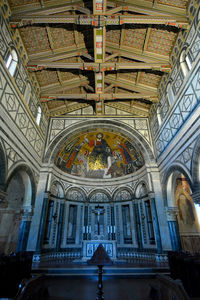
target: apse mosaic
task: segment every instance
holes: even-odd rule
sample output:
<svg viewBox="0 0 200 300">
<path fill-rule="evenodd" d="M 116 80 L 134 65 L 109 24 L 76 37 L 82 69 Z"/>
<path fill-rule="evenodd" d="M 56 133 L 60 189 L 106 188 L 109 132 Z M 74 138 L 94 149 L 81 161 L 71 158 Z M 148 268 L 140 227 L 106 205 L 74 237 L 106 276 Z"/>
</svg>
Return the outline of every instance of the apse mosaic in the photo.
<svg viewBox="0 0 200 300">
<path fill-rule="evenodd" d="M 133 173 L 144 165 L 144 160 L 140 151 L 136 148 L 134 144 L 128 140 L 125 136 L 117 134 L 114 132 L 110 132 L 95 130 L 95 131 L 80 135 L 74 136 L 72 139 L 65 142 L 61 149 L 57 154 L 55 161 L 56 166 L 63 171 L 72 175 L 89 178 L 113 178 L 122 176 Z"/>
</svg>

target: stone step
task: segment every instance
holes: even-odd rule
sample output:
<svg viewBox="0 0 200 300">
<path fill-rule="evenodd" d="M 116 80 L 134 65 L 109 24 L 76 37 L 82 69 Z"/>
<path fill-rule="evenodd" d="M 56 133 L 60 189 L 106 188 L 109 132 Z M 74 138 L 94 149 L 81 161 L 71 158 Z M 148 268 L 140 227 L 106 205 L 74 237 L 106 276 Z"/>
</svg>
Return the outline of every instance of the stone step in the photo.
<svg viewBox="0 0 200 300">
<path fill-rule="evenodd" d="M 113 267 L 104 267 L 103 270 L 103 276 L 106 277 L 133 277 L 138 276 L 142 277 L 144 276 L 151 277 L 156 275 L 157 274 L 162 274 L 169 275 L 169 268 L 167 267 Z M 32 276 L 41 274 L 50 275 L 74 276 L 81 276 L 85 277 L 96 276 L 98 275 L 98 268 L 96 267 L 83 267 L 79 268 L 77 267 L 53 268 L 50 267 L 46 268 L 36 268 L 32 270 Z"/>
</svg>

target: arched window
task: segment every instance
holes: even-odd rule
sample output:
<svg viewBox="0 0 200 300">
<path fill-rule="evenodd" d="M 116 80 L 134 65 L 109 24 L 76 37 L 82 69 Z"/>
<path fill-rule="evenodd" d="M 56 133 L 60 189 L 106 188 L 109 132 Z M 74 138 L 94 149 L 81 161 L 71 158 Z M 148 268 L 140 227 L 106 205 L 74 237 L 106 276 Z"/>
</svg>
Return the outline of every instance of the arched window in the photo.
<svg viewBox="0 0 200 300">
<path fill-rule="evenodd" d="M 180 58 L 180 64 L 182 71 L 184 75 L 185 78 L 186 76 L 189 70 L 190 71 L 192 68 L 192 62 L 190 57 L 188 53 L 187 55 L 185 50 L 181 53 Z"/>
<path fill-rule="evenodd" d="M 6 66 L 9 71 L 11 75 L 11 76 L 15 76 L 14 75 L 17 65 L 18 61 L 18 57 L 16 52 L 13 48 L 11 52 L 9 55 L 6 60 Z"/>
<path fill-rule="evenodd" d="M 174 101 L 174 96 L 173 91 L 171 85 L 171 83 L 168 83 L 166 90 L 168 99 L 170 104 L 172 105 Z"/>
<path fill-rule="evenodd" d="M 162 122 L 161 117 L 161 109 L 160 104 L 157 108 L 157 118 L 159 126 L 161 126 Z"/>
<path fill-rule="evenodd" d="M 31 94 L 31 86 L 29 82 L 28 82 L 26 86 L 24 97 L 25 100 L 28 105 L 30 100 Z"/>
<path fill-rule="evenodd" d="M 36 121 L 37 125 L 40 125 L 42 110 L 41 112 L 41 108 L 38 104 L 37 114 Z"/>
</svg>

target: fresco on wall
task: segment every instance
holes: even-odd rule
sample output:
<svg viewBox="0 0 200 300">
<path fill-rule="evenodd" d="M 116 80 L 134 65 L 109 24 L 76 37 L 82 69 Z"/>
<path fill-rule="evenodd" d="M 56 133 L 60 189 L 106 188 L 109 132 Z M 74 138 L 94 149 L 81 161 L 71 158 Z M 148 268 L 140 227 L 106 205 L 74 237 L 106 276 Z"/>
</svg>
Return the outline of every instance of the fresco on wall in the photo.
<svg viewBox="0 0 200 300">
<path fill-rule="evenodd" d="M 193 201 L 190 195 L 191 195 L 191 190 L 186 178 L 182 175 L 181 175 L 177 178 L 176 182 L 175 193 L 175 201 L 178 208 L 178 221 L 181 240 L 183 250 L 188 251 L 192 253 L 194 253 L 200 250 L 200 228 L 195 208 Z"/>
<path fill-rule="evenodd" d="M 97 130 L 92 132 L 84 134 L 80 136 L 75 136 L 63 145 L 62 149 L 57 154 L 55 161 L 56 166 L 63 171 L 73 175 L 89 178 L 114 178 L 133 173 L 144 165 L 144 160 L 139 150 L 125 136 L 110 132 Z"/>
</svg>

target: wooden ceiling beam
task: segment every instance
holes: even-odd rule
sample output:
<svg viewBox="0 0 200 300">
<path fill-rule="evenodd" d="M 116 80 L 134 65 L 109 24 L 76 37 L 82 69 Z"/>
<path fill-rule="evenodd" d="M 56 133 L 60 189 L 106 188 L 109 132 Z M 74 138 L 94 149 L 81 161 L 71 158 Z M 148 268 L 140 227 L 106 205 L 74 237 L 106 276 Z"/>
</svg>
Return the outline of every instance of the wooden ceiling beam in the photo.
<svg viewBox="0 0 200 300">
<path fill-rule="evenodd" d="M 83 1 L 75 1 L 74 0 L 73 5 L 71 0 L 59 0 L 59 5 L 57 0 L 55 1 L 49 1 L 44 3 L 41 9 L 41 4 L 38 3 L 26 4 L 14 7 L 12 7 L 12 12 L 17 15 L 18 14 L 39 14 L 41 13 L 45 15 L 57 13 L 61 13 L 66 11 L 73 10 L 72 6 L 73 7 L 77 7 L 79 6 L 84 8 L 85 4 Z"/>
<path fill-rule="evenodd" d="M 155 1 L 152 3 L 151 1 L 147 1 L 143 0 L 144 1 L 136 0 L 125 0 L 121 1 L 119 0 L 115 0 L 113 1 L 111 0 L 107 2 L 107 6 L 114 8 L 124 6 L 126 11 L 132 11 L 133 8 L 135 12 L 154 16 L 158 15 L 163 16 L 161 15 L 181 16 L 186 16 L 186 9 L 165 4 L 157 4 L 159 3 Z"/>
<path fill-rule="evenodd" d="M 136 49 L 130 47 L 126 47 L 122 45 L 120 49 L 119 46 L 117 44 L 115 45 L 112 43 L 107 42 L 106 47 L 106 51 L 109 52 L 113 53 L 116 52 L 123 57 L 132 59 L 145 62 L 148 63 L 154 63 L 169 64 L 169 56 L 158 55 L 158 54 L 151 52 L 144 51 Z"/>
<path fill-rule="evenodd" d="M 84 87 L 94 93 L 95 91 L 93 87 L 89 85 L 85 85 Z"/>
<path fill-rule="evenodd" d="M 85 77 L 81 78 L 77 77 L 79 78 L 74 78 L 70 80 L 64 82 L 63 80 L 62 85 L 59 83 L 53 84 L 49 84 L 51 85 L 41 87 L 41 96 L 46 95 L 48 96 L 50 92 L 51 93 L 55 93 L 55 89 L 59 94 L 59 92 L 61 93 L 64 91 L 72 89 L 77 87 L 82 86 L 89 84 L 89 81 Z"/>
<path fill-rule="evenodd" d="M 22 12 L 14 14 L 17 16 L 23 13 L 25 15 L 49 15 L 61 13 L 68 11 L 78 11 L 83 13 L 87 15 L 90 15 L 91 13 L 92 12 L 88 9 L 84 7 L 77 5 L 58 5 L 58 6 L 43 8 L 39 9 L 29 10 Z"/>
<path fill-rule="evenodd" d="M 108 92 L 108 91 L 114 87 L 116 86 L 113 84 L 111 84 L 109 85 L 105 88 L 104 86 L 104 93 Z"/>
<path fill-rule="evenodd" d="M 50 95 L 50 93 L 47 95 L 41 95 L 41 102 L 46 102 L 58 100 L 64 100 L 62 101 L 69 100 L 77 99 L 84 100 L 96 100 L 94 101 L 108 100 L 113 101 L 119 99 L 123 100 L 128 99 L 132 100 L 141 99 L 150 99 L 150 101 L 155 101 L 156 97 L 157 96 L 152 96 L 151 94 L 147 94 L 131 93 L 116 93 L 118 94 L 112 93 L 104 93 L 100 94 L 96 93 L 74 94 L 61 94 L 55 93 L 57 94 L 51 93 Z"/>
<path fill-rule="evenodd" d="M 126 24 L 134 24 L 155 25 L 159 25 L 172 26 L 180 28 L 188 28 L 189 24 L 186 17 L 162 16 L 150 16 L 142 15 L 138 16 L 128 15 L 130 16 L 125 15 L 121 16 L 115 15 L 111 16 L 87 15 L 53 16 L 37 15 L 32 16 L 23 14 L 25 15 L 19 14 L 21 15 L 15 15 L 11 16 L 10 21 L 11 27 L 15 28 L 17 27 L 30 26 L 34 24 L 67 24 L 88 25 L 95 26 L 100 25 L 98 26 L 113 25 L 111 26 Z"/>
<path fill-rule="evenodd" d="M 124 79 L 118 79 L 116 80 L 114 76 L 110 75 L 107 75 L 105 78 L 105 82 L 111 84 L 115 84 L 116 86 L 124 88 L 124 89 L 136 92 L 143 94 L 148 94 L 152 96 L 158 97 L 157 92 L 157 88 L 152 87 L 150 86 L 133 83 L 132 81 Z"/>
<path fill-rule="evenodd" d="M 72 63 L 65 63 L 53 62 L 43 61 L 37 60 L 39 61 L 32 61 L 28 63 L 27 67 L 29 71 L 39 71 L 43 69 L 43 68 L 54 69 L 60 69 L 71 70 L 75 69 L 89 71 L 102 72 L 106 71 L 125 70 L 158 70 L 164 72 L 168 72 L 171 70 L 171 66 L 169 64 L 151 63 L 145 63 L 137 62 L 133 63 L 127 62 L 111 63 L 113 62 L 101 63 L 82 62 Z"/>
<path fill-rule="evenodd" d="M 87 50 L 84 45 L 77 48 L 76 46 L 71 46 L 73 47 L 67 47 L 60 49 L 55 49 L 52 51 L 42 52 L 33 54 L 29 54 L 29 60 L 37 60 L 54 61 L 60 60 L 66 58 L 70 58 L 70 57 L 82 55 L 82 51 L 83 53 L 87 52 Z"/>
<path fill-rule="evenodd" d="M 118 54 L 120 53 L 115 52 L 117 53 L 114 53 L 110 55 L 105 58 L 104 62 L 106 62 L 120 55 Z"/>
<path fill-rule="evenodd" d="M 165 16 L 165 17 L 174 15 L 175 14 L 170 14 L 166 12 L 164 12 L 154 9 L 149 9 L 138 6 L 126 5 L 125 7 L 124 2 L 120 2 L 124 4 L 123 5 L 114 7 L 115 8 L 110 9 L 106 11 L 106 15 L 112 15 L 119 12 L 133 12 L 147 15 L 152 16 Z M 119 1 L 118 2 L 119 4 Z"/>
</svg>

